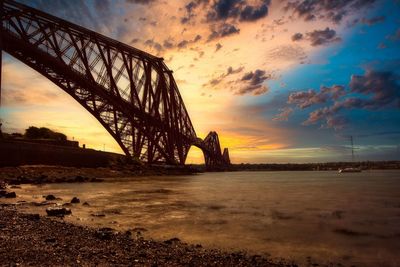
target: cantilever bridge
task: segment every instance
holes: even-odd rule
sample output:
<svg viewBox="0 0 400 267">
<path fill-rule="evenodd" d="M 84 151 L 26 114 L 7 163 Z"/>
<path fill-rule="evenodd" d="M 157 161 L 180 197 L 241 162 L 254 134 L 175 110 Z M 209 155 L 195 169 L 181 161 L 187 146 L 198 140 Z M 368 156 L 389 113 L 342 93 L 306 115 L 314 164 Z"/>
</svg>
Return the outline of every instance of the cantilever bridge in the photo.
<svg viewBox="0 0 400 267">
<path fill-rule="evenodd" d="M 37 71 L 57 85 L 71 96 L 96 118 L 113 137 L 127 156 L 149 163 L 184 164 L 191 146 L 197 146 L 203 151 L 207 168 L 214 168 L 230 164 L 228 149 L 221 153 L 217 132 L 210 132 L 204 140 L 197 137 L 172 73 L 165 64 L 162 59 L 77 25 L 11 0 L 1 0 L 1 49 Z"/>
</svg>

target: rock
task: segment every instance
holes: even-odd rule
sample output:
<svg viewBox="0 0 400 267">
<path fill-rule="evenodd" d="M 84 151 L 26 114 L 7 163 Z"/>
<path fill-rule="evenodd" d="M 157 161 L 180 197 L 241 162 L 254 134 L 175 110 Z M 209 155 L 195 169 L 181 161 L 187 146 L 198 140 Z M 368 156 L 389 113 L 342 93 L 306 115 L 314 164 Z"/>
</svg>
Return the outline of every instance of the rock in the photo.
<svg viewBox="0 0 400 267">
<path fill-rule="evenodd" d="M 80 199 L 76 197 L 73 197 L 70 203 L 71 203 L 75 204 L 80 203 Z"/>
<path fill-rule="evenodd" d="M 56 197 L 53 195 L 51 194 L 44 197 L 46 198 L 44 199 L 49 200 L 56 200 Z"/>
<path fill-rule="evenodd" d="M 61 206 L 68 207 L 73 205 L 70 203 L 65 203 Z"/>
<path fill-rule="evenodd" d="M 96 217 L 105 217 L 106 215 L 105 214 L 97 213 L 92 213 L 91 216 Z"/>
<path fill-rule="evenodd" d="M 171 245 L 169 244 L 180 243 L 181 242 L 180 239 L 175 237 L 175 238 L 170 239 L 163 242 L 165 243 Z"/>
<path fill-rule="evenodd" d="M 89 206 L 91 205 L 87 202 L 85 202 L 81 205 L 85 206 Z"/>
<path fill-rule="evenodd" d="M 137 232 L 147 232 L 148 230 L 144 228 L 140 227 L 136 227 L 132 229 L 132 231 Z"/>
<path fill-rule="evenodd" d="M 56 239 L 54 238 L 48 238 L 44 240 L 46 243 L 55 243 L 56 241 Z"/>
<path fill-rule="evenodd" d="M 5 198 L 16 198 L 16 193 L 14 192 L 8 192 L 5 194 Z"/>
<path fill-rule="evenodd" d="M 85 182 L 85 180 L 88 179 L 79 175 L 75 177 L 74 181 L 80 183 Z"/>
<path fill-rule="evenodd" d="M 53 205 L 57 204 L 54 202 L 45 201 L 41 202 L 31 202 L 31 204 L 33 204 L 35 206 L 44 206 L 49 205 Z"/>
<path fill-rule="evenodd" d="M 0 182 L 0 189 L 6 189 L 7 188 L 7 184 L 5 182 L 1 181 Z"/>
<path fill-rule="evenodd" d="M 70 215 L 72 213 L 70 209 L 63 207 L 50 207 L 46 209 L 46 212 L 48 216 L 57 216 L 62 217 L 66 215 Z"/>
<path fill-rule="evenodd" d="M 100 239 L 103 240 L 110 240 L 112 237 L 114 233 L 114 230 L 111 228 L 105 227 L 107 228 L 101 228 L 96 231 L 95 236 Z"/>
<path fill-rule="evenodd" d="M 29 220 L 36 221 L 40 220 L 40 215 L 38 214 L 23 214 L 23 217 Z"/>
<path fill-rule="evenodd" d="M 7 193 L 8 192 L 4 190 L 0 190 L 0 197 L 5 197 Z"/>
</svg>

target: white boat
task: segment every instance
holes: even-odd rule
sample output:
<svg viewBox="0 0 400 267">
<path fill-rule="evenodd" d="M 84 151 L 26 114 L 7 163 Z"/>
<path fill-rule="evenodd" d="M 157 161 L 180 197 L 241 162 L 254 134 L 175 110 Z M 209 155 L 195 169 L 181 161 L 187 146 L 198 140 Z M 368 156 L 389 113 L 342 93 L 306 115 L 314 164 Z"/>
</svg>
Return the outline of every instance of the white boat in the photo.
<svg viewBox="0 0 400 267">
<path fill-rule="evenodd" d="M 351 167 L 347 168 L 339 168 L 339 173 L 351 173 L 360 172 L 362 171 L 361 168 L 356 168 Z"/>
</svg>

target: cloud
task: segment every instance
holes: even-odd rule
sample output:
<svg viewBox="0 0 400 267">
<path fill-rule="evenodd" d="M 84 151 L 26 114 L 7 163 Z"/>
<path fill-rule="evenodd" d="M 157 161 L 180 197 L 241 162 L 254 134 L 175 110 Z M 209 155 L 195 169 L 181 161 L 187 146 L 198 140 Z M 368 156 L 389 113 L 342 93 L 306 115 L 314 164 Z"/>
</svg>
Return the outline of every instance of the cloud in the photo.
<svg viewBox="0 0 400 267">
<path fill-rule="evenodd" d="M 399 76 L 390 71 L 381 71 L 379 72 L 368 70 L 365 75 L 351 75 L 350 88 L 353 93 L 359 93 L 364 95 L 371 96 L 371 100 L 364 103 L 370 108 L 378 108 L 386 106 L 393 105 L 398 108 L 400 108 L 400 93 Z"/>
<path fill-rule="evenodd" d="M 309 107 L 315 104 L 319 104 L 326 103 L 329 99 L 336 100 L 342 96 L 346 94 L 344 87 L 339 85 L 334 85 L 331 87 L 324 87 L 326 86 L 321 87 L 320 92 L 315 92 L 314 90 L 302 91 L 294 92 L 289 95 L 287 104 L 296 104 L 300 109 L 304 109 Z"/>
<path fill-rule="evenodd" d="M 325 19 L 335 23 L 340 23 L 345 16 L 357 11 L 363 8 L 367 7 L 377 1 L 375 0 L 324 0 L 326 1 L 308 0 L 305 1 L 301 0 L 296 0 L 294 1 L 289 1 L 284 8 L 285 11 L 291 11 L 300 18 L 305 19 L 303 20 L 308 21 L 313 20 L 319 18 Z"/>
<path fill-rule="evenodd" d="M 328 91 L 339 98 L 340 96 L 348 96 L 340 101 L 336 101 L 333 105 L 326 107 L 320 108 L 310 113 L 308 119 L 302 124 L 307 125 L 314 124 L 320 121 L 325 121 L 322 127 L 339 129 L 343 128 L 347 121 L 344 116 L 338 114 L 344 110 L 354 109 L 371 110 L 375 110 L 387 108 L 400 108 L 400 91 L 399 76 L 389 71 L 379 71 L 367 70 L 364 75 L 352 75 L 349 85 L 350 91 L 346 95 L 342 89 L 331 87 Z M 326 99 L 319 101 L 315 101 L 317 94 L 311 90 L 308 92 L 297 92 L 290 96 L 288 103 L 295 104 L 300 108 L 308 107 L 315 103 L 325 103 Z M 307 94 L 312 97 L 309 99 L 305 98 Z"/>
<path fill-rule="evenodd" d="M 210 80 L 205 86 L 208 85 L 212 87 L 213 87 L 219 84 L 227 77 L 231 75 L 236 74 L 242 72 L 244 68 L 242 67 L 238 67 L 240 68 L 234 69 L 234 68 L 230 66 L 225 73 L 222 74 L 217 77 Z"/>
<path fill-rule="evenodd" d="M 276 115 L 275 116 L 273 119 L 275 121 L 288 121 L 288 117 L 293 113 L 293 109 L 289 107 L 284 107 L 286 108 L 279 109 L 280 113 Z"/>
<path fill-rule="evenodd" d="M 369 26 L 376 25 L 374 24 L 380 23 L 385 21 L 385 16 L 376 16 L 378 17 L 369 18 L 371 19 L 363 18 L 361 20 L 362 23 L 367 25 Z"/>
<path fill-rule="evenodd" d="M 328 27 L 324 30 L 315 30 L 306 34 L 311 43 L 312 46 L 317 46 L 326 44 L 339 41 L 341 40 L 341 38 L 336 36 L 336 31 Z"/>
<path fill-rule="evenodd" d="M 144 45 L 150 48 L 152 48 L 159 52 L 163 50 L 163 46 L 159 43 L 154 41 L 155 40 L 149 39 L 144 42 Z"/>
<path fill-rule="evenodd" d="M 246 0 L 216 0 L 207 14 L 207 19 L 210 21 L 218 21 L 220 20 L 225 21 L 229 19 L 244 21 L 255 21 L 267 16 L 268 14 L 268 8 L 270 4 L 270 0 L 261 0 L 258 4 L 252 5 L 248 4 Z"/>
<path fill-rule="evenodd" d="M 294 33 L 296 34 L 292 35 L 291 39 L 293 40 L 291 41 L 298 41 L 303 39 L 303 34 L 299 33 Z"/>
<path fill-rule="evenodd" d="M 224 24 L 214 25 L 211 28 L 211 33 L 208 38 L 208 41 L 211 41 L 215 39 L 221 38 L 235 34 L 238 34 L 240 31 L 241 30 L 235 27 L 237 26 L 230 24 L 226 23 L 222 23 Z"/>
<path fill-rule="evenodd" d="M 263 4 L 257 7 L 251 6 L 245 6 L 245 8 L 241 11 L 240 16 L 240 20 L 243 21 L 255 21 L 264 17 L 268 15 L 268 6 L 270 3 L 270 1 L 265 1 Z"/>
<path fill-rule="evenodd" d="M 242 84 L 242 87 L 238 90 L 235 91 L 235 94 L 240 95 L 249 94 L 256 95 L 260 95 L 265 93 L 268 92 L 268 88 L 264 85 L 263 86 L 263 82 L 271 78 L 271 76 L 270 75 L 266 75 L 266 72 L 262 70 L 258 69 L 253 72 L 252 71 L 247 73 L 243 75 L 239 82 Z"/>
<path fill-rule="evenodd" d="M 138 4 L 147 5 L 152 3 L 158 0 L 126 0 L 126 2 L 134 4 Z M 104 0 L 100 0 L 102 1 Z"/>
<path fill-rule="evenodd" d="M 204 6 L 208 4 L 209 2 L 209 0 L 194 0 L 185 5 L 186 14 L 185 16 L 181 18 L 181 23 L 184 24 L 190 23 L 192 20 L 196 15 L 194 12 L 200 5 Z"/>
</svg>

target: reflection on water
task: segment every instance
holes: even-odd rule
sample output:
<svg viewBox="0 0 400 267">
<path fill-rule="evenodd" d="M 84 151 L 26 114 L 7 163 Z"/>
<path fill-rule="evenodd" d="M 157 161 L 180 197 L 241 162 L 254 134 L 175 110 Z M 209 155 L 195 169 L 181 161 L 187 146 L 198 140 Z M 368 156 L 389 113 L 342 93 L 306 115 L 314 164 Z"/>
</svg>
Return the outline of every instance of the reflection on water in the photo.
<svg viewBox="0 0 400 267">
<path fill-rule="evenodd" d="M 22 199 L 38 202 L 44 200 L 42 195 L 52 194 L 63 199 L 55 202 L 62 204 L 69 201 L 74 196 L 81 198 L 81 203 L 72 206 L 73 215 L 66 220 L 97 226 L 107 226 L 122 230 L 132 230 L 139 231 L 146 237 L 163 240 L 175 237 L 189 243 L 200 243 L 204 246 L 246 250 L 255 253 L 287 258 L 302 262 L 311 257 L 321 262 L 340 262 L 346 265 L 353 264 L 376 266 L 400 266 L 400 258 L 398 254 L 400 244 L 400 171 L 367 171 L 360 173 L 340 174 L 336 172 L 259 172 L 207 173 L 193 176 L 132 178 L 120 179 L 112 182 L 77 184 L 55 184 L 40 186 L 24 186 L 16 192 Z M 30 205 L 21 205 L 21 209 L 32 210 Z M 44 213 L 44 207 L 33 207 L 39 212 Z M 82 202 L 88 202 L 91 206 L 83 206 Z"/>
</svg>

